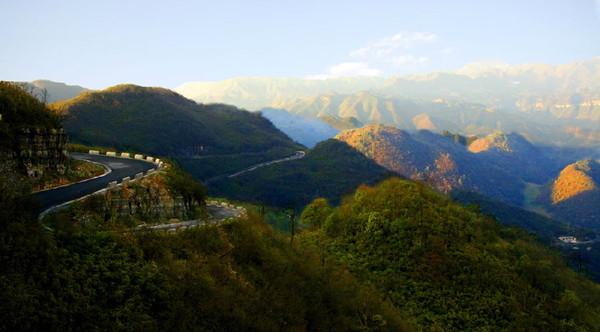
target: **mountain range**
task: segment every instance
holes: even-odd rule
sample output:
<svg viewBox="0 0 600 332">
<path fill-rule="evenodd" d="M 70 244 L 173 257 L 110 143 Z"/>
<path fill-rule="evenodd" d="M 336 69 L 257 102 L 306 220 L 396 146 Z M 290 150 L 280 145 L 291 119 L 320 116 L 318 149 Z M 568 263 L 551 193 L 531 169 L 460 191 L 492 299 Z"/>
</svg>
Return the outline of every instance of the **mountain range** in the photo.
<svg viewBox="0 0 600 332">
<path fill-rule="evenodd" d="M 244 108 L 257 109 L 270 106 L 280 101 L 313 96 L 321 93 L 334 92 L 342 94 L 351 94 L 362 91 L 369 91 L 384 95 L 422 100 L 430 100 L 440 98 L 456 101 L 485 104 L 491 107 L 513 111 L 555 111 L 569 105 L 575 108 L 585 100 L 598 100 L 600 96 L 597 92 L 600 88 L 600 56 L 586 61 L 580 61 L 556 66 L 540 63 L 531 63 L 515 66 L 503 64 L 471 63 L 458 70 L 433 72 L 428 74 L 416 74 L 392 76 L 386 79 L 381 77 L 356 77 L 334 78 L 323 80 L 289 78 L 243 77 L 214 82 L 187 82 L 174 89 L 183 95 L 199 102 L 221 102 L 226 101 Z M 547 101 L 535 99 L 553 97 Z M 593 103 L 589 107 L 600 106 Z"/>
<path fill-rule="evenodd" d="M 500 130 L 519 132 L 537 143 L 564 146 L 600 146 L 600 57 L 584 61 L 555 66 L 544 64 L 526 64 L 518 66 L 479 64 L 470 64 L 458 70 L 416 75 L 404 75 L 387 78 L 355 77 L 321 80 L 253 77 L 232 79 L 218 82 L 187 82 L 174 90 L 200 103 L 225 102 L 249 109 L 257 110 L 266 107 L 284 109 L 295 115 L 330 116 L 339 118 L 354 117 L 362 123 L 377 122 L 408 130 L 427 129 L 436 131 L 449 130 L 465 135 L 488 135 Z"/>
<path fill-rule="evenodd" d="M 493 149 L 474 153 L 465 146 L 443 136 L 427 131 L 423 131 L 413 134 L 388 126 L 373 123 L 362 128 L 346 131 L 335 137 L 348 144 L 383 166 L 411 179 L 425 181 L 439 190 L 447 192 L 460 188 L 478 191 L 492 198 L 517 206 L 523 206 L 523 191 L 525 187 L 525 179 L 517 172 L 512 172 L 496 163 L 502 158 L 494 159 L 493 155 L 500 152 Z M 534 149 L 531 144 L 515 135 L 501 135 L 505 140 L 510 140 L 512 145 L 519 145 L 519 149 Z M 524 169 L 523 165 L 514 165 L 514 168 Z M 511 155 L 512 160 L 520 159 Z M 547 178 L 539 179 L 543 183 Z M 478 142 L 476 141 L 469 146 L 472 146 Z M 483 138 L 479 140 L 488 140 Z"/>
<path fill-rule="evenodd" d="M 442 191 L 472 190 L 511 205 L 531 209 L 573 224 L 597 228 L 594 190 L 559 201 L 551 200 L 552 184 L 577 182 L 577 172 L 569 172 L 569 165 L 590 157 L 594 160 L 599 158 L 597 149 L 544 146 L 526 133 L 539 132 L 547 136 L 560 137 L 556 132 L 549 132 L 541 126 L 531 128 L 525 119 L 516 114 L 491 110 L 477 104 L 461 109 L 464 104 L 443 102 L 427 103 L 438 108 L 432 115 L 420 113 L 419 104 L 409 101 L 399 102 L 389 99 L 382 108 L 379 98 L 367 92 L 361 92 L 347 98 L 335 99 L 341 95 L 334 93 L 321 95 L 314 100 L 329 100 L 328 105 L 339 104 L 355 111 L 331 116 L 328 112 L 311 113 L 320 116 L 293 115 L 283 110 L 263 109 L 261 114 L 241 110 L 222 104 L 198 104 L 166 89 L 122 85 L 102 91 L 86 92 L 73 99 L 52 104 L 53 109 L 64 117 L 63 126 L 74 142 L 110 146 L 121 150 L 144 151 L 173 158 L 197 178 L 205 181 L 262 162 L 291 155 L 299 146 L 292 140 L 309 147 L 340 132 L 322 120 L 349 128 L 372 122 L 366 115 L 379 114 L 379 120 L 386 119 L 405 124 L 410 130 L 374 123 L 340 133 L 336 137 L 387 169 L 408 178 L 424 181 Z M 462 117 L 480 125 L 490 124 L 496 116 L 522 130 L 511 132 L 496 131 L 492 134 L 466 137 L 451 133 L 449 138 L 435 133 L 440 128 L 452 128 L 452 122 L 437 120 L 444 117 Z M 225 195 L 241 191 L 243 177 L 209 185 Z M 338 169 L 343 170 L 357 168 L 339 159 Z M 382 172 L 375 172 L 360 181 L 369 181 L 382 177 Z M 272 175 L 257 173 L 264 184 L 274 179 Z M 581 207 L 575 217 L 572 213 L 574 202 Z M 302 171 L 304 178 L 315 166 L 309 166 Z M 406 110 L 400 113 L 388 112 L 396 107 Z M 313 197 L 317 190 L 303 197 Z M 335 197 L 335 190 L 328 196 Z M 283 182 L 293 183 L 291 178 Z M 462 138 L 464 144 L 456 143 Z"/>
<path fill-rule="evenodd" d="M 515 133 L 499 133 L 472 140 L 467 147 L 451 138 L 426 131 L 411 133 L 389 126 L 372 123 L 362 128 L 349 130 L 339 134 L 335 137 L 353 147 L 383 167 L 409 178 L 422 181 L 441 191 L 450 193 L 466 190 L 480 193 L 491 198 L 513 206 L 523 207 L 542 213 L 555 219 L 574 225 L 600 230 L 600 209 L 597 204 L 600 200 L 600 162 L 589 159 L 573 162 L 575 155 L 568 156 L 564 153 L 557 153 L 552 149 L 544 149 L 533 144 L 524 137 Z"/>
</svg>

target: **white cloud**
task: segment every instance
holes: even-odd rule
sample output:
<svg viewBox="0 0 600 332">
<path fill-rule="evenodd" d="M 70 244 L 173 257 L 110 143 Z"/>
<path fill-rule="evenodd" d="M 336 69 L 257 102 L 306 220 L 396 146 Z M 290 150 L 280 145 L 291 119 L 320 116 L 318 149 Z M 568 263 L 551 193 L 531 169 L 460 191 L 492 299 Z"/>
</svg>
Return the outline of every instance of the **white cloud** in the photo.
<svg viewBox="0 0 600 332">
<path fill-rule="evenodd" d="M 430 43 L 436 40 L 438 36 L 432 33 L 426 32 L 415 32 L 403 31 L 391 36 L 385 37 L 375 41 L 368 42 L 367 46 L 350 52 L 350 56 L 357 58 L 367 58 L 371 57 L 378 58 L 384 58 L 399 50 L 406 50 L 414 48 L 416 44 L 423 43 Z"/>
<path fill-rule="evenodd" d="M 449 55 L 454 54 L 455 50 L 453 48 L 449 47 L 445 48 L 440 52 L 445 55 Z M 597 0 L 599 1 L 600 1 L 600 0 Z"/>
<path fill-rule="evenodd" d="M 310 79 L 325 79 L 333 77 L 356 76 L 380 76 L 384 73 L 380 70 L 375 68 L 370 67 L 367 63 L 359 62 L 345 62 L 328 68 L 325 74 L 314 75 L 307 77 Z"/>
<path fill-rule="evenodd" d="M 402 31 L 396 34 L 367 42 L 363 47 L 350 51 L 349 56 L 355 61 L 344 62 L 328 68 L 324 74 L 310 76 L 309 78 L 318 79 L 340 76 L 379 76 L 426 70 L 436 58 L 453 54 L 455 49 L 449 47 L 443 48 L 438 41 L 439 37 L 435 33 Z"/>
<path fill-rule="evenodd" d="M 348 62 L 344 63 L 341 63 L 335 66 L 329 67 L 329 72 L 334 76 L 377 76 L 382 74 L 381 70 L 374 68 L 370 68 L 368 64 L 364 63 L 354 62 Z"/>
<path fill-rule="evenodd" d="M 415 66 L 426 64 L 429 60 L 429 58 L 425 56 L 419 56 L 419 57 L 411 55 L 403 55 L 399 56 L 396 56 L 392 58 L 391 59 L 391 63 L 396 66 L 411 67 L 417 67 Z"/>
</svg>

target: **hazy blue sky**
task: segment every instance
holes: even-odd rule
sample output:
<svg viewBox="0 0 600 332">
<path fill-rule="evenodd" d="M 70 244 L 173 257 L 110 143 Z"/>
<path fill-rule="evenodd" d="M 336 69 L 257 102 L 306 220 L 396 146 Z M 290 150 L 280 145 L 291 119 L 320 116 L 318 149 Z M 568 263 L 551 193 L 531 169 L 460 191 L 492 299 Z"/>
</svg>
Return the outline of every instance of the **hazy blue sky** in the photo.
<svg viewBox="0 0 600 332">
<path fill-rule="evenodd" d="M 406 73 L 420 73 L 443 69 L 457 69 L 470 62 L 492 61 L 519 64 L 530 62 L 561 64 L 600 56 L 600 0 L 416 1 L 352 1 L 303 0 L 287 1 L 111 1 L 0 0 L 0 80 L 29 81 L 42 78 L 99 89 L 122 83 L 173 88 L 187 81 L 219 80 L 241 76 L 323 77 L 341 75 L 390 75 Z"/>
</svg>

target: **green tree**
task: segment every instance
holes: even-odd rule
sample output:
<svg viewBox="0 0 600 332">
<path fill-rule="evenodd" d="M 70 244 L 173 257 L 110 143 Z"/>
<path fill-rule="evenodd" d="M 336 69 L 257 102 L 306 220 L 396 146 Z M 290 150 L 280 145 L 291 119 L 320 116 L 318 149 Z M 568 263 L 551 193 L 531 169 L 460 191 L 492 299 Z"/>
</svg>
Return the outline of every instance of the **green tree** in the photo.
<svg viewBox="0 0 600 332">
<path fill-rule="evenodd" d="M 327 199 L 323 198 L 316 199 L 304 209 L 301 215 L 301 221 L 306 224 L 310 225 L 311 229 L 319 228 L 324 224 L 327 217 L 331 214 L 332 210 Z"/>
<path fill-rule="evenodd" d="M 204 213 L 206 210 L 206 205 L 205 201 L 207 194 L 206 187 L 197 181 L 188 173 L 183 172 L 180 168 L 170 165 L 167 171 L 166 179 L 170 189 L 174 196 L 182 196 L 184 204 L 184 208 L 186 209 L 187 213 L 195 216 L 194 209 L 195 203 L 199 207 L 200 213 Z"/>
</svg>

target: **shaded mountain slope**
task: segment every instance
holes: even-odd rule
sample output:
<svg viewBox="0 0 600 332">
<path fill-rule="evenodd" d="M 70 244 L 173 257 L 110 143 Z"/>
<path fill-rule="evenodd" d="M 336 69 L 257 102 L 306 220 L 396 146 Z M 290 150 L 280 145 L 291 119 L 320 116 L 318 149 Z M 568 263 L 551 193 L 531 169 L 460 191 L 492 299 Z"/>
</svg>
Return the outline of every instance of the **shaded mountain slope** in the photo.
<svg viewBox="0 0 600 332">
<path fill-rule="evenodd" d="M 349 117 L 341 118 L 334 116 L 326 115 L 319 117 L 322 121 L 341 131 L 362 127 L 364 124 L 354 117 Z"/>
<path fill-rule="evenodd" d="M 546 156 L 542 151 L 535 146 L 524 137 L 516 133 L 497 133 L 473 141 L 469 146 L 468 150 L 478 155 L 477 158 L 492 163 L 513 174 L 518 174 L 524 181 L 540 184 L 547 182 L 550 178 L 560 170 L 559 162 Z"/>
<path fill-rule="evenodd" d="M 304 158 L 298 160 L 262 167 L 256 170 L 238 176 L 209 183 L 208 187 L 213 195 L 220 195 L 240 200 L 287 208 L 294 206 L 299 209 L 314 199 L 320 197 L 325 197 L 334 202 L 338 202 L 341 196 L 362 184 L 373 183 L 390 175 L 391 173 L 346 144 L 336 140 L 331 139 L 317 144 L 313 149 L 309 150 Z"/>
</svg>

